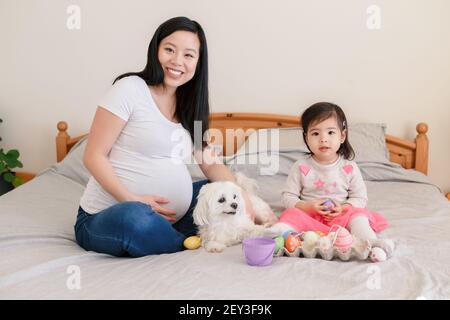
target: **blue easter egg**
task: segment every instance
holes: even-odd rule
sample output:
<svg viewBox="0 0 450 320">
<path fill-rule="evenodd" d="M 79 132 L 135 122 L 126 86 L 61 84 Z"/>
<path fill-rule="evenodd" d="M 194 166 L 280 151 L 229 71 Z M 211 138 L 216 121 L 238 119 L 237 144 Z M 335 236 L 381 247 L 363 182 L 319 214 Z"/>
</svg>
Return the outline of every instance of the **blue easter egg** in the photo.
<svg viewBox="0 0 450 320">
<path fill-rule="evenodd" d="M 285 241 L 289 235 L 291 232 L 292 231 L 286 231 L 282 233 L 282 236 Z"/>
<path fill-rule="evenodd" d="M 294 232 L 294 230 L 290 230 L 283 232 L 282 236 L 284 240 L 286 240 L 290 234 Z"/>
</svg>

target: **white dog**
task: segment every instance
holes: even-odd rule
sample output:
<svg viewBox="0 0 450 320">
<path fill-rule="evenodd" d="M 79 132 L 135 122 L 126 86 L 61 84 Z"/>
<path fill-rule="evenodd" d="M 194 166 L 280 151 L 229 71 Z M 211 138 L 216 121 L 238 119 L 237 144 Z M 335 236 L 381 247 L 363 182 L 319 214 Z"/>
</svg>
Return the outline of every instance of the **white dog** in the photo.
<svg viewBox="0 0 450 320">
<path fill-rule="evenodd" d="M 251 203 L 256 215 L 255 218 L 255 223 L 258 224 L 263 225 L 267 227 L 272 225 L 279 221 L 278 219 L 268 204 L 257 195 L 259 187 L 256 180 L 249 178 L 240 172 L 236 172 L 235 177 L 238 185 L 248 193 Z"/>
<path fill-rule="evenodd" d="M 198 201 L 193 213 L 194 222 L 199 228 L 199 233 L 202 240 L 202 244 L 208 252 L 221 252 L 228 246 L 240 243 L 244 239 L 248 237 L 259 236 L 275 236 L 273 232 L 263 226 L 253 223 L 247 213 L 241 187 L 230 181 L 225 181 L 221 182 L 215 182 L 204 185 L 199 192 Z M 254 193 L 257 188 L 256 182 L 238 173 L 236 176 L 237 183 L 241 185 L 248 193 L 251 202 L 256 214 L 255 221 L 266 226 L 275 223 L 278 219 L 267 204 Z"/>
</svg>

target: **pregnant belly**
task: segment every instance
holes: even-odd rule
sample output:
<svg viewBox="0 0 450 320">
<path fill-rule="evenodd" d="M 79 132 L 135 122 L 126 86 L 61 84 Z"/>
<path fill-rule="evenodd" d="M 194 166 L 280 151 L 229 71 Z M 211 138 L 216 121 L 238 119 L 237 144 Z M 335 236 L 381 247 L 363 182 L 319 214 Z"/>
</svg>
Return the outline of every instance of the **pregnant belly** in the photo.
<svg viewBox="0 0 450 320">
<path fill-rule="evenodd" d="M 189 207 L 192 199 L 192 179 L 185 165 L 181 163 L 178 165 L 167 159 L 152 159 L 147 161 L 145 170 L 139 170 L 128 165 L 128 167 L 115 168 L 116 174 L 129 191 L 137 195 L 148 195 L 161 196 L 168 199 L 169 203 L 165 204 L 161 204 L 162 207 L 176 211 L 176 222 L 185 214 Z"/>
</svg>

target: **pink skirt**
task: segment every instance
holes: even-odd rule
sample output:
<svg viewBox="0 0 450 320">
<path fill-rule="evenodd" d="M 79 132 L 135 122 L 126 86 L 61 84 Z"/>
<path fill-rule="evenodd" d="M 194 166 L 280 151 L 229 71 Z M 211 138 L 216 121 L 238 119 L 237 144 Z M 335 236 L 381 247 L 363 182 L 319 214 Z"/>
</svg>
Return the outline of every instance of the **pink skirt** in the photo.
<svg viewBox="0 0 450 320">
<path fill-rule="evenodd" d="M 385 229 L 388 225 L 387 220 L 381 215 L 375 212 L 371 212 L 364 208 L 350 207 L 340 215 L 329 221 L 326 221 L 322 215 L 315 213 L 310 215 L 300 209 L 294 208 L 285 209 L 280 216 L 279 221 L 287 224 L 293 227 L 297 232 L 312 231 L 321 231 L 328 235 L 331 225 L 338 225 L 346 228 L 351 219 L 357 216 L 365 216 L 368 218 L 371 228 L 377 233 Z"/>
</svg>

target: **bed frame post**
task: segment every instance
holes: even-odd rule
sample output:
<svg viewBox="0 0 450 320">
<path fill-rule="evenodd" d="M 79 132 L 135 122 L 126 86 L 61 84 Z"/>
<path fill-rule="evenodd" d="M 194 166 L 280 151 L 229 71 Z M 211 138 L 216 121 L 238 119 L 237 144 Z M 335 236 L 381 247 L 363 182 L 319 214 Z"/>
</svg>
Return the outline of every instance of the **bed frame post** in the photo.
<svg viewBox="0 0 450 320">
<path fill-rule="evenodd" d="M 56 139 L 57 158 L 57 162 L 60 162 L 66 155 L 68 151 L 68 142 L 70 138 L 70 137 L 67 133 L 68 126 L 66 122 L 64 121 L 59 121 L 57 125 L 58 133 Z"/>
<path fill-rule="evenodd" d="M 427 175 L 428 169 L 428 155 L 429 143 L 428 138 L 426 134 L 428 130 L 428 125 L 425 123 L 419 123 L 416 127 L 417 135 L 415 140 L 416 144 L 415 161 L 415 166 L 416 170 L 421 172 Z"/>
</svg>

